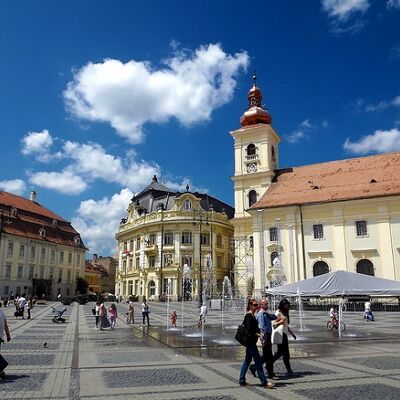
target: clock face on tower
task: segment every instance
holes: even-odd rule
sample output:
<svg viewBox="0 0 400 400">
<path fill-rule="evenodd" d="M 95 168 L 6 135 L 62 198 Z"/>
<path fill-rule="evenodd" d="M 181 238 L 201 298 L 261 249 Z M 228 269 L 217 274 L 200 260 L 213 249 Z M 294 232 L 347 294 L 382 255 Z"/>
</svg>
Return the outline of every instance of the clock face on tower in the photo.
<svg viewBox="0 0 400 400">
<path fill-rule="evenodd" d="M 249 173 L 253 173 L 257 171 L 257 167 L 255 163 L 249 163 L 247 166 L 247 172 Z"/>
</svg>

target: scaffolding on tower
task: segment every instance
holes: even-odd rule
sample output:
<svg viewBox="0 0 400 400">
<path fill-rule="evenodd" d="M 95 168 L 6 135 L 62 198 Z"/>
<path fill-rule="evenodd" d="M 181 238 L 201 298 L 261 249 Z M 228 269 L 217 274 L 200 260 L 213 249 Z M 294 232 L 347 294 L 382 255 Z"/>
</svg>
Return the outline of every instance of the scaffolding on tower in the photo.
<svg viewBox="0 0 400 400">
<path fill-rule="evenodd" d="M 232 285 L 232 289 L 235 297 L 239 297 L 245 295 L 251 295 L 254 288 L 254 273 L 253 250 L 253 240 L 252 236 L 242 236 L 240 237 L 235 237 L 231 239 L 231 248 L 230 275 L 229 277 Z"/>
</svg>

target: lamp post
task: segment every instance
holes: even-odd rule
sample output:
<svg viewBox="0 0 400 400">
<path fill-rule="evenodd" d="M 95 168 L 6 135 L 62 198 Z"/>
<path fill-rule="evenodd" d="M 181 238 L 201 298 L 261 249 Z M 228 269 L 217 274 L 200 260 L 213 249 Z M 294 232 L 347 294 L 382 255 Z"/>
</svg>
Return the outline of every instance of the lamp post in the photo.
<svg viewBox="0 0 400 400">
<path fill-rule="evenodd" d="M 202 232 L 202 225 L 204 224 L 208 226 L 209 224 L 208 216 L 208 212 L 200 209 L 194 209 L 193 212 L 193 225 L 199 224 L 199 237 L 200 241 L 199 246 L 199 306 L 203 306 L 203 293 L 202 260 L 202 255 L 201 251 L 202 247 L 202 240 L 201 236 Z"/>
</svg>

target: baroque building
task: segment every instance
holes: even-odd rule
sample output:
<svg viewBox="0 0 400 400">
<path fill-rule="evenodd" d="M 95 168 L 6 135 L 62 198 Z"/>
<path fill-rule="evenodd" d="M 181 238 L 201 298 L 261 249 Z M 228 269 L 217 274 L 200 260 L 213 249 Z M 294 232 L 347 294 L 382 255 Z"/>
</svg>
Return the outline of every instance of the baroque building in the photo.
<svg viewBox="0 0 400 400">
<path fill-rule="evenodd" d="M 241 118 L 241 128 L 230 133 L 234 137 L 235 171 L 233 176 L 235 199 L 235 216 L 232 222 L 235 228 L 235 283 L 241 292 L 249 291 L 249 281 L 255 294 L 261 294 L 266 287 L 300 280 L 340 269 L 390 279 L 400 279 L 400 153 L 390 153 L 321 163 L 289 168 L 279 169 L 279 136 L 272 127 L 272 118 L 262 104 L 262 93 L 255 82 L 248 95 L 249 103 L 248 109 Z"/>
<path fill-rule="evenodd" d="M 132 296 L 145 297 L 151 300 L 158 300 L 160 296 L 169 293 L 172 299 L 185 298 L 197 298 L 202 301 L 203 296 L 220 291 L 224 277 L 231 274 L 231 240 L 233 236 L 233 228 L 230 222 L 234 212 L 232 207 L 207 194 L 193 193 L 186 186 L 186 192 L 177 192 L 159 183 L 155 175 L 151 183 L 132 199 L 129 205 L 127 218 L 122 219 L 117 235 L 119 264 L 117 272 L 115 293 L 125 298 Z"/>
<path fill-rule="evenodd" d="M 76 277 L 84 277 L 84 268 L 86 249 L 78 232 L 72 227 L 71 223 L 44 207 L 36 201 L 36 193 L 32 192 L 29 200 L 19 196 L 5 192 L 0 192 L 0 297 L 7 298 L 11 293 L 15 295 L 25 293 L 29 296 L 35 295 L 39 297 L 55 298 L 60 294 L 64 297 L 71 297 L 75 295 Z"/>
</svg>

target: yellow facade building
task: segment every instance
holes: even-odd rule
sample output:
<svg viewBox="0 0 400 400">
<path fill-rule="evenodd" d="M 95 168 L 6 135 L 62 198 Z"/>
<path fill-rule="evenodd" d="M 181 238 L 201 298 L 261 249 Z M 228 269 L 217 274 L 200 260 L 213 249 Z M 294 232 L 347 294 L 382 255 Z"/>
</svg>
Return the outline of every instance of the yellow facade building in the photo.
<svg viewBox="0 0 400 400">
<path fill-rule="evenodd" d="M 193 299 L 221 291 L 223 278 L 230 275 L 231 267 L 231 240 L 233 236 L 233 228 L 230 222 L 234 212 L 232 207 L 209 195 L 190 192 L 188 185 L 185 192 L 177 192 L 159 183 L 155 175 L 151 184 L 133 198 L 128 208 L 128 216 L 122 220 L 117 234 L 119 263 L 117 272 L 115 294 L 125 298 L 132 296 L 145 297 L 151 300 L 157 300 L 168 293 L 172 299 L 184 298 Z"/>
<path fill-rule="evenodd" d="M 250 289 L 260 295 L 265 288 L 285 282 L 292 282 L 340 269 L 390 279 L 400 279 L 400 153 L 391 153 L 289 168 L 279 169 L 279 136 L 271 126 L 271 117 L 262 105 L 262 94 L 255 82 L 249 93 L 249 107 L 240 120 L 242 127 L 230 133 L 234 139 L 235 164 L 234 179 L 235 216 L 232 222 L 235 228 L 235 283 L 242 293 Z"/>
</svg>

